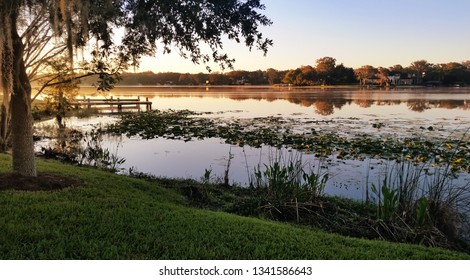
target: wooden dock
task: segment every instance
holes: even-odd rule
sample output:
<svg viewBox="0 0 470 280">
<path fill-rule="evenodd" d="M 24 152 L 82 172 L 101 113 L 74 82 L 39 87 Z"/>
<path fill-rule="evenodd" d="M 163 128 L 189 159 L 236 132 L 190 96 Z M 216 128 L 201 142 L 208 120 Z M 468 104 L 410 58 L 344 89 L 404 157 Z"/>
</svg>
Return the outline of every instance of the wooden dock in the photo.
<svg viewBox="0 0 470 280">
<path fill-rule="evenodd" d="M 145 100 L 141 100 L 140 97 L 132 99 L 114 98 L 112 96 L 108 99 L 94 99 L 88 98 L 78 99 L 69 103 L 76 108 L 81 108 L 85 107 L 87 108 L 98 107 L 99 109 L 110 110 L 113 112 L 117 109 L 117 112 L 121 112 L 125 109 L 136 109 L 139 111 L 141 110 L 141 106 L 145 106 L 146 110 L 148 111 L 152 109 L 152 102 L 148 100 L 148 96 Z"/>
</svg>

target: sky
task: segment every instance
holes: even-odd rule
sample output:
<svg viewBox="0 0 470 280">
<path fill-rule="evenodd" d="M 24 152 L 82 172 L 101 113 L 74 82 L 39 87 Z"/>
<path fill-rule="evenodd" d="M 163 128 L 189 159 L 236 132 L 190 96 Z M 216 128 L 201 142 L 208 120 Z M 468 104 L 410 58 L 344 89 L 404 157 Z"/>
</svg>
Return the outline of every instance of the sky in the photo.
<svg viewBox="0 0 470 280">
<path fill-rule="evenodd" d="M 327 56 L 335 58 L 337 64 L 343 63 L 347 67 L 357 68 L 364 65 L 388 67 L 398 64 L 407 67 L 414 61 L 424 59 L 431 63 L 461 62 L 470 59 L 470 0 L 289 0 L 260 0 L 267 8 L 261 12 L 274 22 L 271 26 L 261 28 L 263 35 L 275 41 L 266 56 L 254 47 L 251 52 L 242 44 L 226 41 L 224 51 L 237 60 L 233 69 L 253 71 L 274 68 L 280 70 L 294 69 L 303 65 L 314 65 L 317 59 Z M 205 64 L 198 65 L 182 58 L 175 52 L 164 55 L 160 50 L 153 59 L 145 56 L 138 71 L 197 73 L 207 72 Z M 215 71 L 222 71 L 215 64 L 207 64 Z"/>
</svg>

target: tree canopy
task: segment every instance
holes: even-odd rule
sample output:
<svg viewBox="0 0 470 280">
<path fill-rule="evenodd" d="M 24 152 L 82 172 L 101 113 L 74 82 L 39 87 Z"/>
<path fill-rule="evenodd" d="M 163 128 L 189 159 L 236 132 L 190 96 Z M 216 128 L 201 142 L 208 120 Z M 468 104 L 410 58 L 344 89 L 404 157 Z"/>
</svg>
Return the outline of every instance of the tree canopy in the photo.
<svg viewBox="0 0 470 280">
<path fill-rule="evenodd" d="M 251 50 L 254 46 L 265 54 L 272 43 L 271 39 L 264 38 L 259 28 L 273 23 L 260 12 L 266 7 L 258 0 L 88 0 L 12 0 L 0 2 L 0 73 L 5 102 L 2 106 L 2 120 L 11 124 L 13 171 L 23 175 L 36 175 L 36 168 L 34 164 L 34 148 L 32 140 L 31 103 L 31 87 L 29 78 L 26 72 L 25 53 L 26 37 L 22 37 L 22 31 L 38 31 L 39 20 L 24 20 L 22 16 L 37 8 L 47 20 L 44 24 L 51 27 L 50 36 L 57 38 L 57 42 L 64 44 L 67 50 L 71 79 L 74 79 L 74 69 L 77 64 L 74 60 L 75 51 L 93 43 L 92 58 L 89 65 L 84 69 L 100 75 L 101 86 L 105 89 L 111 86 L 115 79 L 107 74 L 115 69 L 125 69 L 130 66 L 138 66 L 140 58 L 144 55 L 153 55 L 161 42 L 166 53 L 176 49 L 180 55 L 197 63 L 217 62 L 222 68 L 231 67 L 235 61 L 222 51 L 225 38 L 244 44 Z M 114 35 L 114 30 L 122 30 L 123 35 L 120 41 Z"/>
</svg>

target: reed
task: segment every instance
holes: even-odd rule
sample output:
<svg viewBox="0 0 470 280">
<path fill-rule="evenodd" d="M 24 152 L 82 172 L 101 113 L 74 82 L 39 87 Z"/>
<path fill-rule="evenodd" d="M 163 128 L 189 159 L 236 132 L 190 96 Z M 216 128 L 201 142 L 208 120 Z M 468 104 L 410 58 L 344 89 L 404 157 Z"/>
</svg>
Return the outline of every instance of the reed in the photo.
<svg viewBox="0 0 470 280">
<path fill-rule="evenodd" d="M 402 239 L 406 234 L 406 238 L 423 239 L 419 241 L 431 245 L 435 243 L 448 243 L 452 241 L 461 240 L 469 236 L 470 200 L 470 183 L 458 180 L 458 174 L 450 163 L 444 166 L 438 166 L 431 162 L 420 164 L 413 163 L 405 158 L 403 160 L 395 163 L 388 167 L 382 179 L 378 185 L 372 184 L 372 195 L 371 200 L 375 201 L 377 209 L 376 218 L 383 223 L 377 229 L 380 235 L 394 235 L 394 238 Z"/>
<path fill-rule="evenodd" d="M 117 172 L 122 170 L 121 166 L 125 163 L 126 159 L 118 156 L 118 147 L 113 151 L 103 146 L 103 135 L 106 133 L 100 128 L 92 129 L 91 131 L 83 132 L 79 131 L 79 130 L 63 127 L 57 129 L 56 134 L 52 136 L 55 138 L 55 142 L 48 147 L 42 147 L 42 157 L 57 159 L 62 161 L 79 165 L 86 165 L 113 172 Z"/>
<path fill-rule="evenodd" d="M 321 161 L 319 161 L 317 168 L 309 166 L 309 164 L 303 160 L 303 153 L 294 151 L 284 151 L 278 148 L 274 153 L 270 155 L 269 163 L 256 166 L 251 177 L 251 186 L 258 202 L 259 208 L 262 212 L 268 213 L 271 217 L 283 219 L 287 216 L 295 215 L 295 220 L 299 223 L 301 213 L 308 208 L 319 198 L 324 196 L 324 191 L 329 177 L 327 172 L 323 172 L 321 168 Z"/>
</svg>

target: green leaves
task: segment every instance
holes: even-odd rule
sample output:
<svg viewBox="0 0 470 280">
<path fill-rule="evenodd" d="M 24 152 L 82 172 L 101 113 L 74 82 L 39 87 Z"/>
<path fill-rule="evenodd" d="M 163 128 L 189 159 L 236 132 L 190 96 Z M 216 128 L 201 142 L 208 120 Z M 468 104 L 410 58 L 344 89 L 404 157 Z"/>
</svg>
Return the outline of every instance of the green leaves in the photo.
<svg viewBox="0 0 470 280">
<path fill-rule="evenodd" d="M 387 179 L 384 179 L 382 187 L 379 190 L 373 183 L 371 189 L 373 193 L 377 196 L 378 200 L 377 207 L 377 218 L 382 219 L 386 221 L 391 221 L 398 208 L 398 202 L 399 194 L 398 190 L 391 187 L 387 185 Z"/>
<path fill-rule="evenodd" d="M 122 42 L 128 45 L 133 53 L 140 54 L 140 50 L 149 45 L 154 49 L 156 41 L 161 41 L 164 45 L 164 52 L 170 52 L 173 47 L 177 49 L 180 55 L 196 63 L 206 63 L 212 60 L 220 65 L 222 69 L 226 67 L 232 68 L 234 60 L 229 58 L 228 54 L 218 54 L 223 48 L 222 38 L 226 35 L 230 39 L 238 42 L 245 41 L 245 45 L 250 49 L 255 46 L 265 53 L 272 44 L 272 40 L 264 38 L 262 33 L 258 30 L 258 26 L 267 26 L 273 23 L 268 18 L 257 11 L 266 8 L 258 1 L 202 1 L 198 0 L 178 1 L 162 1 L 126 0 L 122 10 L 124 16 L 124 24 L 126 31 Z M 211 49 L 210 53 L 206 53 L 200 48 L 203 43 Z"/>
<path fill-rule="evenodd" d="M 417 201 L 416 216 L 416 221 L 419 226 L 420 226 L 424 225 L 426 217 L 426 215 L 428 212 L 429 202 L 427 198 L 423 196 Z"/>
<path fill-rule="evenodd" d="M 309 173 L 303 171 L 303 178 L 305 186 L 307 187 L 313 198 L 314 197 L 318 197 L 323 195 L 329 177 L 327 173 L 321 174 L 313 172 Z"/>
<path fill-rule="evenodd" d="M 327 173 L 322 173 L 311 170 L 306 172 L 300 158 L 293 158 L 286 162 L 278 161 L 264 165 L 264 172 L 259 168 L 255 168 L 255 178 L 254 187 L 263 192 L 268 204 L 280 206 L 295 201 L 299 203 L 303 203 L 311 201 L 315 198 L 321 197 L 324 193 L 324 190 L 329 177 Z"/>
<path fill-rule="evenodd" d="M 178 139 L 188 141 L 195 138 L 200 139 L 218 137 L 233 145 L 259 147 L 266 145 L 279 148 L 286 147 L 321 157 L 335 157 L 339 159 L 362 159 L 366 157 L 372 157 L 400 161 L 404 160 L 413 163 L 422 163 L 426 162 L 438 165 L 452 164 L 452 171 L 468 171 L 470 167 L 470 142 L 452 139 L 446 139 L 445 145 L 439 139 L 431 140 L 417 137 L 400 139 L 377 137 L 366 134 L 351 136 L 343 136 L 342 131 L 326 131 L 316 130 L 312 127 L 321 127 L 322 123 L 303 122 L 298 120 L 278 117 L 270 117 L 247 119 L 204 117 L 199 113 L 187 110 L 177 111 L 157 111 L 137 113 L 122 116 L 120 121 L 108 128 L 108 132 L 138 136 L 144 139 L 163 137 L 170 139 Z"/>
</svg>

